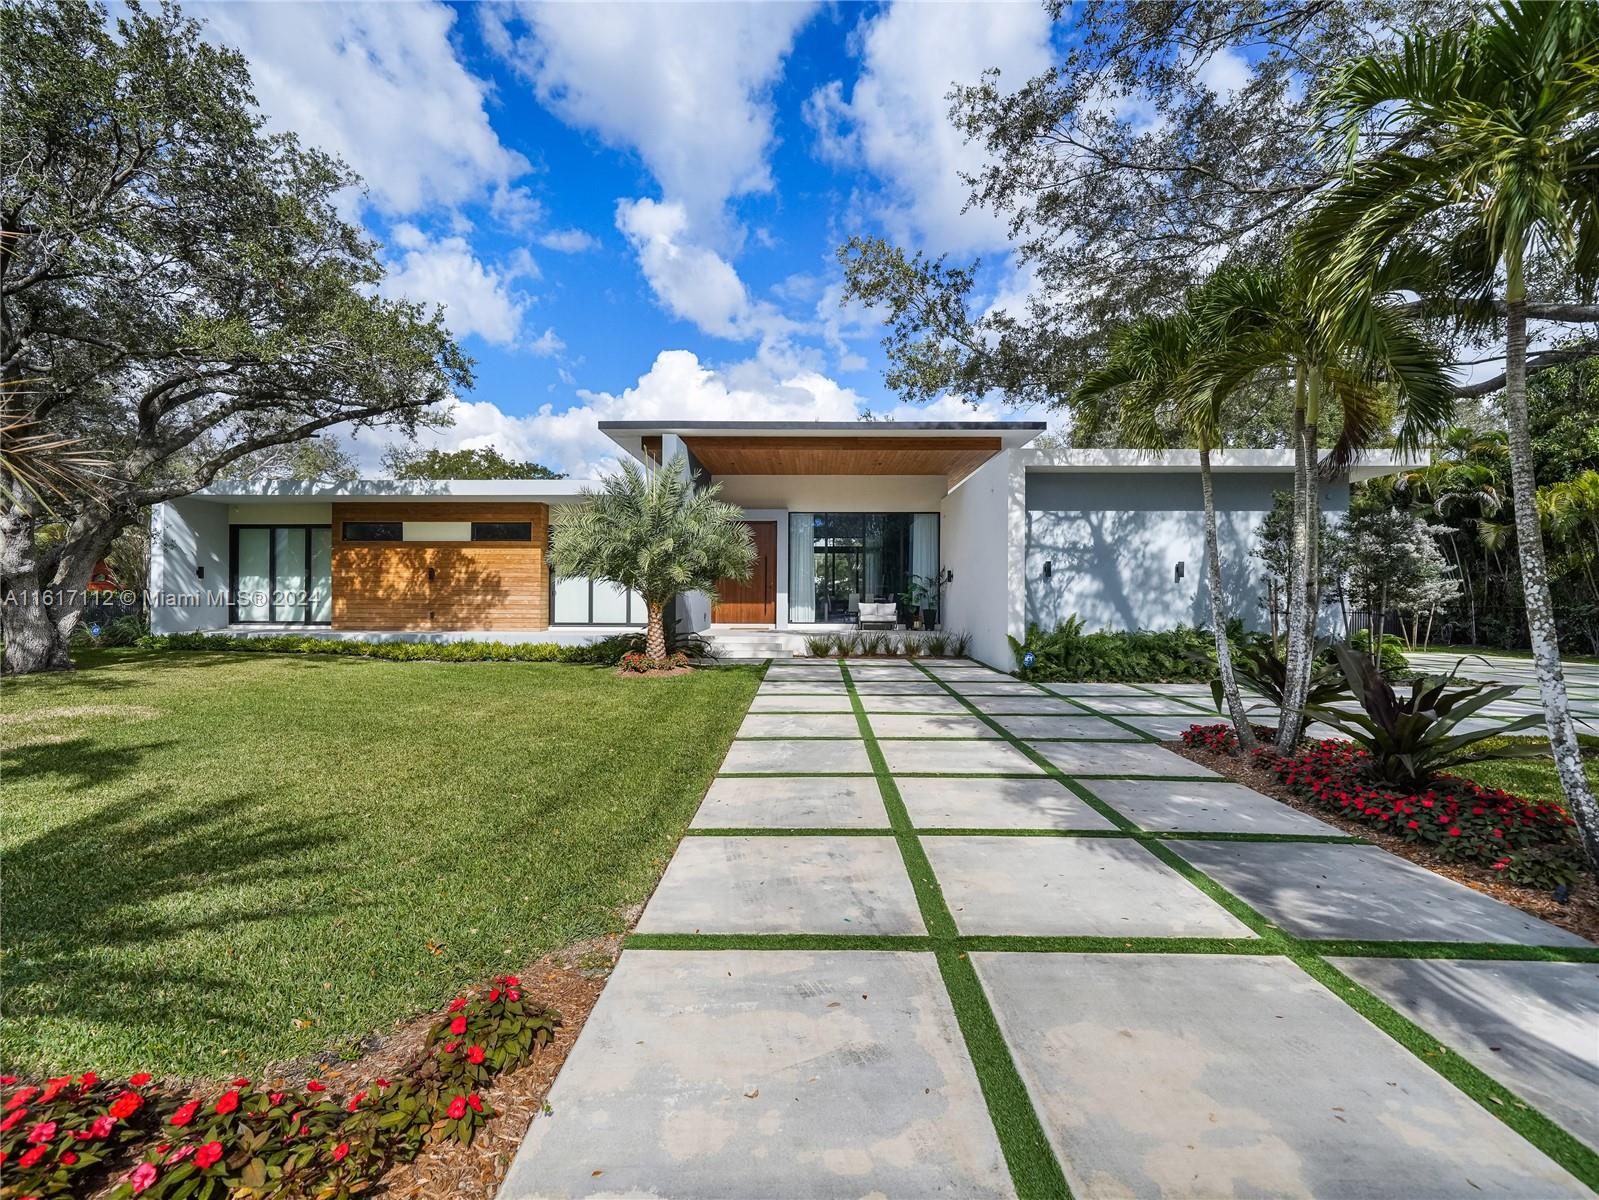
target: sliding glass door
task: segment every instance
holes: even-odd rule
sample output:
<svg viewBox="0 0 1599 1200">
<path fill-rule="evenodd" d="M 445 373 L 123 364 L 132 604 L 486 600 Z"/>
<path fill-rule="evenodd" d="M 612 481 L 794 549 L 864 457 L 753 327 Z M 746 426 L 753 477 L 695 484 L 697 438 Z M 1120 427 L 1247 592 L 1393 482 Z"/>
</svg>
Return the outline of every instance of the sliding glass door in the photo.
<svg viewBox="0 0 1599 1200">
<path fill-rule="evenodd" d="M 939 569 L 939 515 L 935 513 L 791 513 L 789 545 L 789 620 L 793 623 L 852 623 L 859 620 L 860 603 L 893 603 L 908 618 L 912 580 L 917 577 L 930 588 Z"/>
<path fill-rule="evenodd" d="M 330 526 L 278 525 L 236 525 L 231 527 L 231 589 L 230 622 L 243 623 L 331 624 L 332 614 L 331 563 L 331 530 Z"/>
</svg>

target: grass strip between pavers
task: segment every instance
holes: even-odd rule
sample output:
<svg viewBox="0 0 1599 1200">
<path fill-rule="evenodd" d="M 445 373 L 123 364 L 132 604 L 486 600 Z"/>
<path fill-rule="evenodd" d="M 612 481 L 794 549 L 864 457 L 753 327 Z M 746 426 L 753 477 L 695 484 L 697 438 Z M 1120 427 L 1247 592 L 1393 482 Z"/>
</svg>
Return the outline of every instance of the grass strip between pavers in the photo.
<svg viewBox="0 0 1599 1200">
<path fill-rule="evenodd" d="M 1156 838 L 1144 842 L 1147 849 L 1259 935 L 1260 952 L 1285 954 L 1301 969 L 1590 1188 L 1599 1192 L 1599 1154 L 1513 1091 L 1498 1082 L 1327 961 L 1325 944 L 1294 938 Z M 995 722 L 988 721 L 994 729 L 1119 828 L 1132 828 L 1132 823 Z M 1389 957 L 1402 957 L 1393 948 L 1403 943 L 1387 943 Z M 1110 717 L 1086 704 L 1080 705 L 1095 716 Z M 987 716 L 968 703 L 973 714 L 986 721 Z M 1415 943 L 1430 948 L 1436 943 Z"/>
<path fill-rule="evenodd" d="M 937 961 L 1017 1195 L 1070 1200 L 1071 1190 L 1013 1060 L 974 968 L 963 952 L 950 948 L 937 951 Z M 929 935 L 945 943 L 957 935 L 956 925 L 875 737 L 847 666 L 842 669 L 846 686 L 901 854 Z"/>
</svg>

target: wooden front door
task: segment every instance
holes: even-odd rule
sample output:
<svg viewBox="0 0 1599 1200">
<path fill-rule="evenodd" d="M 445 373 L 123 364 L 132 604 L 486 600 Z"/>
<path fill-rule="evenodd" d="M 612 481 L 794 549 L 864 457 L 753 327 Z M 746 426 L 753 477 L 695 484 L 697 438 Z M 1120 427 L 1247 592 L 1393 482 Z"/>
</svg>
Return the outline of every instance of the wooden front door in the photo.
<svg viewBox="0 0 1599 1200">
<path fill-rule="evenodd" d="M 776 620 L 776 553 L 777 527 L 775 522 L 745 522 L 752 534 L 757 552 L 756 562 L 749 580 L 741 582 L 722 580 L 717 585 L 718 602 L 713 606 L 711 620 L 718 624 L 774 624 Z"/>
</svg>

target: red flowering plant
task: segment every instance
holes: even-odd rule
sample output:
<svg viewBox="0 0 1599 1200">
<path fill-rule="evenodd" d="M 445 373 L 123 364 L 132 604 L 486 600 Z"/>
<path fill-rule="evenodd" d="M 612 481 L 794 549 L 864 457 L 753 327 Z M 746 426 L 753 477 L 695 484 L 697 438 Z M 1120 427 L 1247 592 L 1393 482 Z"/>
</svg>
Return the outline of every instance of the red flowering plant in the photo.
<svg viewBox="0 0 1599 1200">
<path fill-rule="evenodd" d="M 160 1096 L 149 1074 L 140 1073 L 128 1079 L 101 1079 L 91 1071 L 78 1076 L 64 1075 L 35 1084 L 20 1084 L 15 1075 L 0 1075 L 0 1085 L 7 1089 L 0 1113 L 0 1196 L 80 1195 L 84 1181 L 103 1172 L 106 1161 L 124 1157 L 126 1146 L 148 1136 L 156 1124 L 155 1100 Z"/>
<path fill-rule="evenodd" d="M 263 1197 L 305 1193 L 337 1200 L 365 1191 L 392 1163 L 413 1158 L 428 1140 L 449 1137 L 468 1143 L 494 1111 L 479 1094 L 500 1072 L 520 1066 L 552 1039 L 560 1018 L 552 1011 L 523 997 L 519 980 L 505 975 L 483 995 L 454 1000 L 444 1020 L 434 1026 L 419 1057 L 393 1079 L 377 1079 L 341 1095 L 314 1078 L 298 1089 L 237 1079 L 199 1094 L 166 1095 L 142 1072 L 125 1081 L 101 1081 L 91 1073 L 19 1086 L 16 1076 L 0 1076 L 0 1085 L 9 1088 L 0 1117 L 0 1199 L 105 1193 L 114 1200 L 137 1197 L 207 1200 L 233 1195 Z"/>
<path fill-rule="evenodd" d="M 624 654 L 619 661 L 619 669 L 625 673 L 644 673 L 682 669 L 688 668 L 691 664 L 687 654 L 682 651 L 678 651 L 661 658 L 652 657 L 642 652 L 635 651 Z"/>
<path fill-rule="evenodd" d="M 1514 882 L 1548 888 L 1575 881 L 1581 870 L 1571 815 L 1556 803 L 1536 803 L 1450 775 L 1433 775 L 1421 789 L 1390 785 L 1372 775 L 1369 752 L 1348 742 L 1329 739 L 1308 744 L 1293 757 L 1277 757 L 1261 747 L 1255 762 L 1298 795 L 1347 818 L 1390 832 L 1409 842 L 1424 844 L 1446 859 L 1478 864 L 1502 871 Z"/>
</svg>

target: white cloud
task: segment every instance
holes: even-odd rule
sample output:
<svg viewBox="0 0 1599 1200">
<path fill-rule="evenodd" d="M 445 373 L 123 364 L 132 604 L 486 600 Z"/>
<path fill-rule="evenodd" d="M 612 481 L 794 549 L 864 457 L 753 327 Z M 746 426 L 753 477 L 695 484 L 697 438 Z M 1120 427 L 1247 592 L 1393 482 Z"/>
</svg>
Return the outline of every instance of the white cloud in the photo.
<svg viewBox="0 0 1599 1200">
<path fill-rule="evenodd" d="M 620 200 L 617 207 L 617 224 L 637 253 L 640 265 L 655 294 L 670 312 L 695 323 L 705 332 L 724 337 L 736 337 L 750 306 L 748 293 L 731 264 L 710 249 L 694 244 L 688 233 L 688 214 L 678 202 L 657 202 L 646 198 L 635 201 Z"/>
<path fill-rule="evenodd" d="M 294 130 L 304 142 L 340 156 L 365 179 L 373 204 L 386 213 L 401 216 L 476 199 L 530 169 L 524 157 L 500 144 L 484 108 L 489 85 L 464 69 L 449 41 L 455 14 L 448 6 L 428 0 L 422 3 L 200 3 L 190 11 L 207 19 L 214 37 L 241 50 L 249 58 L 256 95 L 274 128 Z"/>
<path fill-rule="evenodd" d="M 540 357 L 553 357 L 560 354 L 565 348 L 565 343 L 556 333 L 553 327 L 545 330 L 543 334 L 526 345 L 526 349 L 531 353 Z"/>
<path fill-rule="evenodd" d="M 1228 47 L 1223 47 L 1198 65 L 1195 72 L 1197 78 L 1224 102 L 1230 102 L 1249 81 L 1252 74 L 1248 61 L 1242 54 Z"/>
<path fill-rule="evenodd" d="M 515 347 L 521 336 L 524 316 L 530 301 L 515 288 L 515 279 L 537 271 L 526 252 L 501 268 L 482 263 L 464 237 L 450 236 L 434 239 L 412 225 L 403 223 L 394 229 L 391 239 L 400 252 L 390 265 L 381 289 L 385 295 L 402 296 L 428 305 L 443 304 L 448 326 L 457 337 L 475 335 L 501 347 Z M 538 349 L 554 332 L 549 331 L 530 347 L 536 353 L 553 353 L 560 349 Z"/>
<path fill-rule="evenodd" d="M 546 4 L 484 9 L 484 22 L 489 40 L 534 87 L 543 102 L 570 124 L 594 131 L 610 144 L 636 151 L 669 198 L 683 204 L 696 222 L 714 223 L 729 197 L 768 190 L 772 183 L 765 155 L 772 138 L 772 109 L 769 93 L 796 34 L 814 10 L 812 3 Z"/>
<path fill-rule="evenodd" d="M 942 251 L 964 252 L 990 249 L 1006 244 L 1004 225 L 990 214 L 962 211 L 970 192 L 959 173 L 976 169 L 982 161 L 982 147 L 968 143 L 950 121 L 948 94 L 954 84 L 976 84 L 989 66 L 1001 69 L 1001 86 L 1016 86 L 1050 66 L 1050 20 L 1045 6 L 1036 3 L 923 5 L 900 2 L 880 15 L 865 19 L 858 33 L 862 69 L 847 98 L 842 81 L 828 82 L 814 90 L 804 109 L 821 153 L 843 163 L 866 167 L 882 182 L 884 195 L 869 207 L 898 239 L 924 241 Z"/>
<path fill-rule="evenodd" d="M 549 230 L 536 238 L 540 246 L 553 251 L 563 253 L 579 253 L 598 248 L 599 241 L 583 230 L 574 228 Z"/>
<path fill-rule="evenodd" d="M 578 390 L 579 403 L 560 412 L 548 405 L 526 415 L 509 415 L 490 402 L 455 401 L 448 408 L 454 424 L 447 429 L 423 431 L 420 444 L 450 449 L 495 446 L 513 458 L 535 460 L 579 478 L 589 478 L 613 468 L 620 451 L 598 428 L 598 422 L 612 420 L 719 420 L 850 421 L 870 405 L 860 394 L 815 371 L 803 370 L 784 375 L 771 374 L 757 359 L 715 369 L 688 350 L 663 351 L 634 385 L 616 393 Z M 974 407 L 946 396 L 927 406 L 877 406 L 878 415 L 895 420 L 993 420 L 1017 416 L 988 401 Z M 358 458 L 370 469 L 376 463 L 385 439 L 381 431 L 356 431 Z"/>
</svg>

